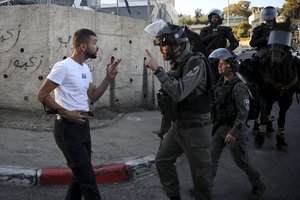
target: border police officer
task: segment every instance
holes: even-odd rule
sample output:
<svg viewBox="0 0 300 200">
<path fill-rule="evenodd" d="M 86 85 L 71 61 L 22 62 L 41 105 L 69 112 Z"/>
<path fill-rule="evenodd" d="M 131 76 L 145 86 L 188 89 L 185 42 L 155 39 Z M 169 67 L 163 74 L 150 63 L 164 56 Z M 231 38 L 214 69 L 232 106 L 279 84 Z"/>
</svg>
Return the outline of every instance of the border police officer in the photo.
<svg viewBox="0 0 300 200">
<path fill-rule="evenodd" d="M 223 22 L 223 18 L 221 10 L 213 8 L 210 11 L 207 15 L 208 20 L 210 24 L 209 26 L 203 28 L 200 33 L 200 38 L 206 47 L 207 52 L 208 54 L 207 56 L 214 50 L 218 48 L 227 48 L 231 51 L 235 49 L 239 46 L 239 42 L 238 41 L 233 34 L 231 28 L 226 26 L 221 26 L 222 22 Z M 227 40 L 230 42 L 229 46 L 227 47 Z"/>
<path fill-rule="evenodd" d="M 221 10 L 214 8 L 210 10 L 211 11 L 207 14 L 207 18 L 210 24 L 209 26 L 205 27 L 201 30 L 200 35 L 199 34 L 200 39 L 206 48 L 207 57 L 209 56 L 211 52 L 218 48 L 226 48 L 231 51 L 235 49 L 239 46 L 239 42 L 238 41 L 233 34 L 232 29 L 229 27 L 225 26 L 221 26 L 221 25 L 223 21 L 223 16 Z M 217 65 L 219 64 L 215 63 L 211 63 L 212 68 L 215 74 L 215 81 L 217 81 L 219 77 L 218 72 Z M 227 41 L 229 41 L 229 46 L 227 46 Z"/>
<path fill-rule="evenodd" d="M 218 71 L 221 76 L 215 87 L 216 97 L 216 101 L 212 112 L 214 125 L 212 142 L 210 148 L 213 167 L 213 175 L 215 178 L 218 165 L 218 161 L 221 155 L 223 148 L 228 144 L 232 156 L 237 166 L 243 170 L 247 175 L 249 180 L 252 185 L 252 190 L 250 194 L 250 199 L 260 199 L 265 190 L 265 185 L 261 182 L 259 173 L 250 162 L 249 159 L 246 146 L 247 140 L 246 120 L 247 120 L 249 108 L 249 91 L 244 83 L 239 77 L 242 77 L 237 73 L 238 63 L 233 55 L 225 48 L 219 48 L 212 52 L 209 57 L 209 60 L 218 60 Z"/>
<path fill-rule="evenodd" d="M 270 6 L 264 8 L 260 14 L 260 20 L 265 22 L 258 26 L 253 29 L 253 33 L 251 39 L 249 43 L 251 47 L 255 47 L 257 48 L 257 52 L 253 58 L 252 59 L 252 63 L 257 64 L 259 64 L 261 58 L 267 56 L 267 48 L 269 35 L 273 27 L 276 22 L 276 19 L 278 15 L 277 11 L 274 7 Z"/>
<path fill-rule="evenodd" d="M 212 75 L 207 62 L 203 54 L 199 53 L 193 53 L 188 50 L 188 39 L 183 27 L 175 26 L 160 19 L 146 27 L 145 31 L 155 37 L 154 45 L 158 45 L 165 61 L 170 61 L 171 68 L 168 73 L 161 67 L 153 57 L 148 50 L 145 62 L 154 73 L 160 82 L 162 87 L 163 92 L 160 98 L 163 102 L 159 102 L 163 114 L 172 113 L 167 117 L 171 119 L 172 123 L 163 140 L 155 160 L 160 180 L 167 195 L 172 200 L 180 200 L 179 183 L 175 163 L 177 158 L 184 153 L 188 159 L 194 184 L 195 195 L 197 200 L 206 200 L 211 199 L 211 189 L 212 185 L 211 174 L 211 160 L 209 150 L 211 127 L 210 102 L 212 102 L 214 93 Z M 166 111 L 170 109 L 174 110 L 171 113 Z M 173 108 L 168 108 L 171 104 Z"/>
</svg>

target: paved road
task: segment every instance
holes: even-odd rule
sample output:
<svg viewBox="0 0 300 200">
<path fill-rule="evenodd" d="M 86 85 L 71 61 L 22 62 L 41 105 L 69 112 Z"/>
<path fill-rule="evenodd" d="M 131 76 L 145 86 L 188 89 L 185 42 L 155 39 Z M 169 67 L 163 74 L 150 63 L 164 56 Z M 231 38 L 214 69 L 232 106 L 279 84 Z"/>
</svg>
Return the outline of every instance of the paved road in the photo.
<svg viewBox="0 0 300 200">
<path fill-rule="evenodd" d="M 254 139 L 253 135 L 249 134 L 249 141 L 248 146 L 250 159 L 260 172 L 263 179 L 267 187 L 267 190 L 264 196 L 263 200 L 300 200 L 300 131 L 300 105 L 295 102 L 287 113 L 286 130 L 286 136 L 289 147 L 289 153 L 278 152 L 276 148 L 276 140 L 274 136 L 266 141 L 262 149 L 257 149 L 254 144 Z M 230 155 L 228 148 L 225 148 L 220 160 L 214 190 L 214 199 L 219 200 L 246 200 L 251 188 L 246 176 L 234 163 Z M 185 200 L 192 200 L 186 194 L 191 185 L 189 177 L 187 176 L 188 166 L 186 162 L 179 163 L 180 172 L 179 174 L 182 180 L 183 190 Z M 277 118 L 277 107 L 275 104 L 273 115 Z M 277 128 L 276 123 L 273 128 Z"/>
<path fill-rule="evenodd" d="M 289 146 L 289 153 L 277 152 L 275 137 L 267 139 L 263 149 L 256 149 L 253 143 L 253 136 L 249 134 L 249 152 L 252 162 L 261 173 L 263 179 L 267 186 L 267 190 L 264 196 L 263 200 L 300 200 L 300 153 L 300 136 L 299 132 L 300 126 L 300 105 L 294 103 L 288 112 L 288 116 L 286 124 L 286 135 Z M 99 185 L 102 195 L 104 200 L 123 200 L 127 199 L 134 200 L 167 200 L 162 190 L 156 173 L 153 172 L 129 182 L 119 184 Z M 246 200 L 247 196 L 250 191 L 250 186 L 245 175 L 241 170 L 237 168 L 230 157 L 228 149 L 225 149 L 221 158 L 218 173 L 215 181 L 214 196 L 214 200 Z M 66 191 L 66 186 L 46 187 L 32 187 L 0 186 L 0 199 L 7 200 L 62 200 Z M 188 189 L 192 186 L 189 176 L 188 166 L 185 160 L 181 162 L 177 163 L 182 189 L 182 196 L 184 200 L 190 200 L 194 199 L 189 194 Z M 274 113 L 275 117 L 278 115 Z"/>
</svg>

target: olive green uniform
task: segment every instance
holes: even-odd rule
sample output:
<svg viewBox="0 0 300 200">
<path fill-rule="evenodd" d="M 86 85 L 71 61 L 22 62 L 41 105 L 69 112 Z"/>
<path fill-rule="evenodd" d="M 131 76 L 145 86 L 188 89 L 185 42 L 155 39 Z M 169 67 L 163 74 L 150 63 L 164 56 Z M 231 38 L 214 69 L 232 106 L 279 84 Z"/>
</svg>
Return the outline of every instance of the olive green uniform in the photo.
<svg viewBox="0 0 300 200">
<path fill-rule="evenodd" d="M 213 110 L 215 116 L 213 120 L 214 121 L 213 135 L 212 142 L 210 148 L 211 155 L 212 159 L 213 169 L 213 177 L 215 178 L 217 170 L 218 165 L 218 161 L 222 152 L 222 151 L 226 144 L 224 141 L 227 134 L 229 133 L 236 138 L 235 142 L 229 144 L 229 147 L 231 155 L 238 167 L 242 169 L 247 175 L 254 189 L 264 187 L 259 177 L 260 177 L 259 173 L 253 166 L 249 160 L 248 153 L 246 145 L 248 139 L 247 137 L 246 122 L 248 114 L 249 106 L 249 95 L 248 90 L 245 84 L 239 80 L 238 76 L 235 76 L 229 80 L 224 82 L 223 78 L 220 79 L 217 84 L 215 89 L 216 95 L 216 103 Z"/>
<path fill-rule="evenodd" d="M 211 159 L 209 151 L 209 147 L 211 135 L 211 123 L 210 106 L 209 88 L 212 87 L 211 73 L 204 57 L 202 54 L 193 54 L 186 49 L 175 61 L 171 61 L 171 69 L 168 73 L 161 68 L 155 72 L 156 75 L 161 84 L 164 91 L 176 104 L 175 112 L 177 116 L 173 116 L 173 122 L 164 139 L 163 140 L 155 160 L 159 177 L 164 189 L 169 197 L 180 197 L 180 188 L 175 163 L 177 158 L 184 153 L 188 159 L 193 180 L 195 193 L 197 200 L 204 200 L 211 199 L 212 176 L 211 169 Z"/>
</svg>

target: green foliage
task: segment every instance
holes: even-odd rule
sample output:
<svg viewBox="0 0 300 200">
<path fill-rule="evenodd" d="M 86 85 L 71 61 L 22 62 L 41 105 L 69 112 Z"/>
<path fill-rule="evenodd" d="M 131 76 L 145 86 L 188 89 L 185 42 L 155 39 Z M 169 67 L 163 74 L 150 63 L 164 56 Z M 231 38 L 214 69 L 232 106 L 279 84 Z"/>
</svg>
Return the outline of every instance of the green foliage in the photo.
<svg viewBox="0 0 300 200">
<path fill-rule="evenodd" d="M 233 28 L 233 32 L 237 38 L 246 38 L 250 36 L 250 32 L 251 26 L 249 23 L 244 21 L 245 22 L 240 22 L 238 26 Z"/>
<path fill-rule="evenodd" d="M 299 0 L 286 0 L 286 1 L 283 6 L 281 10 L 282 14 L 289 17 L 296 19 L 299 19 L 300 17 L 300 4 Z"/>
<path fill-rule="evenodd" d="M 225 8 L 224 7 L 223 12 L 226 16 L 228 12 L 229 14 L 229 16 L 239 16 L 248 17 L 252 14 L 249 8 L 249 7 L 251 3 L 250 1 L 246 1 L 242 0 L 238 2 L 239 3 L 228 5 L 230 6 Z"/>
<path fill-rule="evenodd" d="M 198 19 L 203 16 L 202 11 L 202 9 L 197 8 L 195 11 L 195 18 Z"/>
<path fill-rule="evenodd" d="M 178 24 L 182 26 L 183 25 L 189 26 L 193 24 L 197 24 L 201 23 L 201 17 L 203 16 L 202 11 L 203 10 L 198 8 L 195 10 L 195 14 L 194 18 L 190 19 L 187 18 L 181 15 L 178 16 L 182 18 L 179 20 Z"/>
</svg>

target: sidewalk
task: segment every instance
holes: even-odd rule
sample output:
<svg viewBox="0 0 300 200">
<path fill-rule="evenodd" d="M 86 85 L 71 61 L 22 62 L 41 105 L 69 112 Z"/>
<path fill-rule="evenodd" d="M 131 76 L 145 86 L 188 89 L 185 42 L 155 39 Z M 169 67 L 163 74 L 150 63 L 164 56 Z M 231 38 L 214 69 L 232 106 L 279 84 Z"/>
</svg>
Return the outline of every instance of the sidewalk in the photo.
<svg viewBox="0 0 300 200">
<path fill-rule="evenodd" d="M 92 162 L 96 173 L 97 183 L 111 183 L 125 181 L 132 179 L 141 174 L 146 173 L 154 169 L 154 158 L 160 142 L 160 138 L 152 132 L 159 130 L 161 117 L 159 111 L 142 111 L 138 112 L 116 114 L 110 119 L 103 119 L 99 118 L 91 119 L 92 155 Z M 34 119 L 28 117 L 23 120 L 17 118 L 11 122 L 6 122 L 0 121 L 0 184 L 12 184 L 25 186 L 46 185 L 55 185 L 68 184 L 72 175 L 71 171 L 66 167 L 65 159 L 55 143 L 52 131 L 54 116 L 50 118 L 45 116 Z"/>
</svg>

